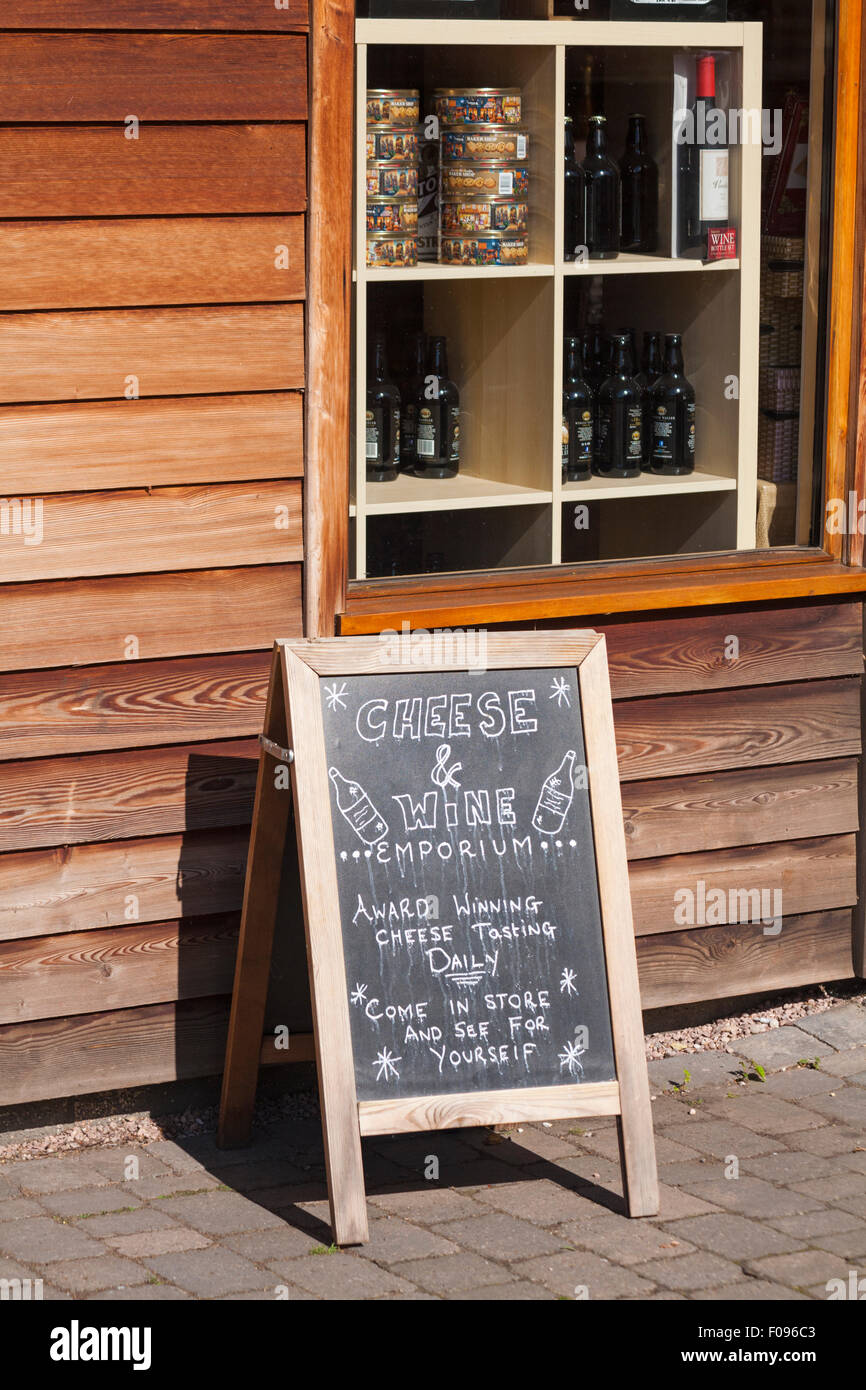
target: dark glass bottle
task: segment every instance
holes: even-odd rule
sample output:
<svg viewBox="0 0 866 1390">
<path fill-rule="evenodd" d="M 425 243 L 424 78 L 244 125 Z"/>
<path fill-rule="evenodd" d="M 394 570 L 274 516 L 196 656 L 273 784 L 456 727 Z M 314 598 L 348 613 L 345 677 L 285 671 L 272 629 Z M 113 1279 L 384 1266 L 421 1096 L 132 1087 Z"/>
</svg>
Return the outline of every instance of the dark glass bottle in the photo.
<svg viewBox="0 0 866 1390">
<path fill-rule="evenodd" d="M 565 116 L 565 144 L 564 183 L 565 199 L 564 247 L 564 258 L 568 261 L 575 260 L 575 248 L 581 241 L 581 223 L 579 218 L 580 196 L 582 185 L 581 173 L 575 154 L 573 122 L 571 116 Z"/>
<path fill-rule="evenodd" d="M 415 399 L 416 411 L 415 431 L 416 435 L 414 472 L 416 476 L 430 478 L 446 478 L 456 476 L 459 467 L 460 428 L 459 394 L 456 385 L 448 377 L 446 338 L 431 337 L 428 353 L 427 372 Z"/>
<path fill-rule="evenodd" d="M 621 251 L 636 254 L 653 254 L 658 248 L 658 168 L 649 154 L 644 117 L 637 113 L 629 117 L 626 148 L 619 165 L 621 182 Z"/>
<path fill-rule="evenodd" d="M 662 335 L 657 332 L 645 332 L 643 336 L 643 347 L 640 371 L 635 374 L 635 378 L 641 386 L 643 394 L 644 428 L 642 471 L 652 471 L 652 429 L 651 388 L 664 370 L 661 342 Z"/>
<path fill-rule="evenodd" d="M 707 55 L 697 58 L 696 100 L 687 114 L 683 131 L 678 133 L 678 235 L 680 255 L 707 258 L 710 229 L 729 226 L 728 182 L 729 160 L 725 113 L 716 108 L 715 57 Z"/>
<path fill-rule="evenodd" d="M 593 397 L 591 388 L 582 375 L 582 357 L 581 340 L 577 337 L 566 337 L 564 341 L 564 373 L 562 415 L 562 481 L 566 482 L 587 480 L 592 476 L 592 469 L 594 438 Z"/>
<path fill-rule="evenodd" d="M 583 210 L 581 243 L 586 246 L 590 259 L 612 259 L 618 255 L 620 244 L 620 177 L 618 167 L 606 154 L 606 118 L 596 114 L 590 118 L 586 155 L 580 166 L 582 185 L 582 206 Z"/>
<path fill-rule="evenodd" d="M 401 406 L 400 393 L 396 385 L 390 380 L 387 360 L 386 335 L 382 332 L 376 332 L 370 347 L 366 399 L 366 459 L 367 479 L 374 482 L 394 480 L 397 476 L 400 448 L 400 426 Z"/>
<path fill-rule="evenodd" d="M 416 399 L 424 384 L 426 355 L 427 351 L 426 335 L 420 331 L 411 334 L 406 378 L 401 384 L 401 417 L 400 468 L 402 472 L 412 472 L 417 462 L 415 439 Z"/>
<path fill-rule="evenodd" d="M 640 475 L 643 446 L 643 419 L 641 389 L 633 375 L 634 369 L 631 347 L 628 334 L 619 334 L 614 337 L 615 358 L 613 374 L 601 385 L 598 402 L 599 435 L 596 452 L 598 473 L 603 477 L 620 478 L 635 478 Z"/>
<path fill-rule="evenodd" d="M 695 428 L 696 400 L 694 386 L 685 378 L 681 334 L 666 335 L 664 373 L 651 389 L 651 403 L 653 426 L 652 472 L 667 475 L 680 475 L 694 472 L 696 437 Z"/>
</svg>

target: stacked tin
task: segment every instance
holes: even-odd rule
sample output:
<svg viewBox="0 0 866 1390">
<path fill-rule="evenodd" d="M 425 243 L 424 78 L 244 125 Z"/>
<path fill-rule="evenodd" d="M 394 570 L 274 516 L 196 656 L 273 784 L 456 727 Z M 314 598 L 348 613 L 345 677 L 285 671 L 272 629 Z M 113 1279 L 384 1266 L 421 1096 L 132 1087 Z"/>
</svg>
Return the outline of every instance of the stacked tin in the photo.
<svg viewBox="0 0 866 1390">
<path fill-rule="evenodd" d="M 368 89 L 366 97 L 366 262 L 368 266 L 406 267 L 417 264 L 418 186 L 420 92 L 416 89 Z"/>
<path fill-rule="evenodd" d="M 522 97 L 519 89 L 495 88 L 439 89 L 433 95 L 440 136 L 439 260 L 445 264 L 484 265 L 526 264 L 528 256 L 529 133 L 522 126 Z"/>
</svg>

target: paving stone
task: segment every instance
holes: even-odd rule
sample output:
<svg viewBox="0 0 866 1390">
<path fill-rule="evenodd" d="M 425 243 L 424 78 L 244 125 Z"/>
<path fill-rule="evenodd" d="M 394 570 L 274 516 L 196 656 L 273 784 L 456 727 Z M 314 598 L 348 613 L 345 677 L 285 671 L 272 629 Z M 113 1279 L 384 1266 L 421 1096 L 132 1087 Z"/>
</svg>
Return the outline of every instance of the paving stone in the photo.
<svg viewBox="0 0 866 1390">
<path fill-rule="evenodd" d="M 377 1297 L 388 1293 L 412 1291 L 414 1280 L 394 1270 L 386 1271 L 361 1255 L 338 1253 L 304 1257 L 290 1261 L 285 1267 L 291 1281 L 320 1298 L 328 1300 L 351 1300 Z M 437 1264 L 436 1259 L 415 1262 L 425 1266 Z M 399 1270 L 412 1269 L 415 1265 L 403 1266 Z M 461 1258 L 448 1256 L 444 1259 Z"/>
<path fill-rule="evenodd" d="M 660 1211 L 656 1221 L 668 1220 L 672 1221 L 680 1218 L 705 1214 L 717 1211 L 719 1207 L 706 1200 L 682 1189 L 668 1186 L 662 1182 L 659 1186 L 660 1200 Z"/>
<path fill-rule="evenodd" d="M 741 1165 L 741 1172 L 781 1184 L 793 1183 L 811 1178 L 831 1175 L 836 1169 L 835 1165 L 825 1158 L 809 1153 L 785 1151 L 780 1153 L 744 1159 Z"/>
<path fill-rule="evenodd" d="M 448 1239 L 445 1231 L 434 1233 L 393 1216 L 373 1221 L 369 1225 L 369 1242 L 363 1246 L 364 1254 L 373 1260 L 390 1264 L 437 1255 L 457 1254 L 460 1247 Z M 460 1224 L 462 1229 L 476 1224 L 472 1221 Z"/>
<path fill-rule="evenodd" d="M 151 1143 L 145 1146 L 145 1151 L 177 1174 L 184 1174 L 205 1170 L 204 1160 L 192 1154 L 181 1144 L 174 1141 L 160 1140 Z"/>
<path fill-rule="evenodd" d="M 654 1282 L 639 1276 L 633 1268 L 626 1269 L 611 1263 L 590 1252 L 575 1250 L 538 1258 L 513 1266 L 514 1273 L 541 1284 L 558 1296 L 575 1299 L 584 1299 L 584 1288 L 590 1300 L 645 1296 L 653 1292 Z"/>
<path fill-rule="evenodd" d="M 30 1199 L 18 1197 L 10 1197 L 0 1202 L 0 1223 L 22 1219 L 24 1217 L 43 1215 L 43 1206 Z"/>
<path fill-rule="evenodd" d="M 28 1267 L 0 1255 L 0 1279 L 10 1280 L 15 1279 L 31 1279 L 41 1277 L 32 1267 Z"/>
<path fill-rule="evenodd" d="M 27 1218 L 0 1226 L 0 1252 L 16 1258 L 39 1264 L 57 1260 L 95 1257 L 107 1253 L 104 1246 L 83 1233 L 79 1228 L 65 1225 L 46 1216 Z"/>
<path fill-rule="evenodd" d="M 619 1194 L 622 1190 L 621 1167 L 619 1163 L 603 1158 L 596 1154 L 592 1154 L 558 1160 L 558 1168 L 573 1175 L 578 1181 L 575 1185 L 575 1190 L 600 1187 Z"/>
<path fill-rule="evenodd" d="M 495 1148 L 496 1158 L 513 1166 L 520 1166 L 535 1163 L 541 1158 L 555 1163 L 560 1159 L 573 1157 L 575 1152 L 575 1143 L 560 1135 L 541 1129 L 527 1127 L 522 1134 L 514 1132 L 508 1136 L 506 1142 Z"/>
<path fill-rule="evenodd" d="M 101 1187 L 99 1188 L 84 1188 L 44 1195 L 40 1198 L 42 1207 L 52 1213 L 65 1218 L 93 1217 L 136 1208 L 141 1205 L 139 1198 L 129 1193 L 122 1187 Z"/>
<path fill-rule="evenodd" d="M 225 1293 L 272 1286 L 275 1281 L 273 1274 L 259 1270 L 252 1263 L 233 1252 L 211 1244 L 208 1248 L 173 1253 L 147 1258 L 145 1263 L 157 1276 L 198 1296 L 208 1298 Z"/>
<path fill-rule="evenodd" d="M 857 1135 L 846 1126 L 831 1124 L 822 1129 L 801 1131 L 797 1134 L 796 1143 L 797 1148 L 815 1154 L 828 1157 L 851 1152 L 859 1141 Z"/>
<path fill-rule="evenodd" d="M 798 1026 L 805 1032 L 828 1044 L 837 1050 L 844 1050 L 863 1045 L 866 1040 L 866 1009 L 854 1004 L 850 1004 L 828 1010 L 823 1013 L 807 1016 L 799 1021 Z"/>
<path fill-rule="evenodd" d="M 846 1076 L 866 1070 L 866 1045 L 864 1045 L 831 1055 L 821 1061 L 821 1070 L 836 1076 Z"/>
<path fill-rule="evenodd" d="M 729 1082 L 740 1071 L 738 1058 L 722 1051 L 713 1050 L 702 1053 L 690 1054 L 648 1062 L 648 1070 L 651 1087 L 663 1090 L 683 1083 L 685 1070 L 689 1070 L 690 1078 L 685 1096 L 700 1097 L 700 1088 L 707 1084 Z"/>
<path fill-rule="evenodd" d="M 107 1185 L 108 1180 L 89 1158 L 83 1158 L 75 1153 L 64 1159 L 55 1158 L 37 1159 L 15 1163 L 7 1171 L 6 1176 L 18 1182 L 22 1191 L 39 1194 L 60 1192 L 71 1189 Z"/>
<path fill-rule="evenodd" d="M 222 1235 L 258 1229 L 273 1228 L 283 1228 L 282 1218 L 254 1201 L 233 1192 L 215 1191 L 187 1197 L 180 1196 L 167 1199 L 164 1204 L 166 1212 L 174 1218 L 207 1234 Z"/>
<path fill-rule="evenodd" d="M 770 1080 L 773 1096 L 782 1099 L 791 1100 L 808 1099 L 813 1095 L 822 1094 L 834 1089 L 838 1086 L 838 1078 L 824 1070 L 816 1070 L 809 1068 L 800 1068 L 795 1066 L 784 1072 L 775 1073 Z"/>
<path fill-rule="evenodd" d="M 190 1295 L 185 1291 L 169 1284 L 159 1283 L 151 1284 L 145 1283 L 134 1287 L 115 1290 L 107 1290 L 88 1295 L 86 1301 L 182 1301 L 190 1299 Z"/>
<path fill-rule="evenodd" d="M 804 1288 L 810 1285 L 822 1283 L 832 1278 L 840 1277 L 847 1279 L 848 1269 L 845 1261 L 824 1250 L 808 1249 L 788 1254 L 773 1255 L 750 1261 L 747 1267 L 749 1273 L 797 1288 Z"/>
<path fill-rule="evenodd" d="M 141 1205 L 130 1211 L 123 1211 L 110 1214 L 80 1218 L 80 1228 L 88 1235 L 102 1239 L 108 1243 L 111 1237 L 136 1234 L 147 1231 L 176 1228 L 178 1224 L 160 1207 L 152 1207 Z"/>
<path fill-rule="evenodd" d="M 866 1195 L 853 1196 L 842 1199 L 834 1199 L 833 1205 L 840 1208 L 844 1211 L 854 1215 L 861 1219 L 866 1220 Z"/>
<path fill-rule="evenodd" d="M 858 1222 L 857 1228 L 851 1230 L 814 1237 L 811 1243 L 821 1249 L 837 1255 L 848 1261 L 866 1261 L 866 1223 Z"/>
<path fill-rule="evenodd" d="M 606 1208 L 575 1191 L 570 1191 L 549 1179 L 538 1179 L 534 1181 L 506 1183 L 494 1188 L 485 1189 L 478 1194 L 480 1201 L 540 1226 L 558 1226 L 570 1220 L 594 1218 L 603 1214 Z"/>
<path fill-rule="evenodd" d="M 406 1262 L 396 1265 L 393 1272 L 428 1291 L 446 1296 L 467 1290 L 508 1282 L 513 1277 L 510 1272 L 472 1252 L 462 1251 L 459 1253 Z"/>
<path fill-rule="evenodd" d="M 409 1136 L 387 1136 L 372 1144 L 372 1152 L 377 1153 L 384 1159 L 406 1170 L 414 1176 L 423 1178 L 430 1156 L 435 1156 L 439 1162 L 442 1181 L 446 1181 L 446 1170 L 478 1161 L 479 1152 L 477 1146 L 466 1143 L 461 1137 L 447 1131 L 441 1131 Z M 366 1142 L 364 1152 L 364 1164 L 366 1173 L 371 1151 L 370 1141 Z"/>
<path fill-rule="evenodd" d="M 822 1127 L 827 1118 L 800 1105 L 776 1098 L 765 1092 L 760 1094 L 751 1092 L 739 1094 L 735 1100 L 725 1100 L 713 1103 L 709 1108 L 712 1113 L 727 1121 L 740 1125 L 764 1135 L 784 1135 L 808 1128 Z M 821 1098 L 811 1097 L 810 1105 Z"/>
<path fill-rule="evenodd" d="M 144 1283 L 147 1278 L 147 1271 L 130 1260 L 112 1254 L 92 1259 L 59 1261 L 51 1265 L 51 1281 L 60 1288 L 77 1295 L 120 1286 L 132 1287 Z"/>
<path fill-rule="evenodd" d="M 283 1223 L 280 1227 L 261 1231 L 245 1232 L 226 1237 L 221 1243 L 239 1254 L 259 1264 L 268 1264 L 310 1254 L 316 1242 L 306 1230 Z"/>
<path fill-rule="evenodd" d="M 449 1299 L 464 1301 L 549 1301 L 555 1297 L 551 1292 L 540 1285 L 518 1280 L 511 1283 L 460 1290 L 446 1296 Z"/>
<path fill-rule="evenodd" d="M 437 1233 L 453 1242 L 455 1249 L 459 1246 L 490 1258 L 507 1262 L 555 1252 L 564 1248 L 564 1241 L 542 1228 L 503 1212 L 486 1215 L 437 1227 Z"/>
<path fill-rule="evenodd" d="M 673 1289 L 692 1294 L 701 1289 L 735 1282 L 742 1273 L 736 1265 L 713 1254 L 700 1251 L 677 1260 L 657 1259 L 634 1267 L 633 1271 L 646 1279 Z"/>
<path fill-rule="evenodd" d="M 307 1175 L 297 1166 L 284 1160 L 269 1159 L 254 1163 L 234 1165 L 230 1168 L 220 1170 L 219 1176 L 223 1185 L 234 1191 L 244 1193 L 303 1183 L 307 1180 Z"/>
<path fill-rule="evenodd" d="M 813 1060 L 815 1056 L 824 1057 L 833 1053 L 833 1048 L 805 1032 L 798 1025 L 785 1025 L 762 1034 L 752 1035 L 746 1039 L 737 1039 L 734 1045 L 738 1055 L 747 1061 L 757 1063 L 769 1071 L 796 1064 L 801 1059 Z"/>
<path fill-rule="evenodd" d="M 848 1125 L 862 1132 L 866 1126 L 866 1091 L 859 1087 L 842 1086 L 834 1093 L 811 1097 L 809 1103 L 811 1109 L 830 1120 Z"/>
<path fill-rule="evenodd" d="M 749 1278 L 740 1282 L 719 1288 L 698 1290 L 691 1296 L 696 1300 L 720 1302 L 731 1301 L 808 1301 L 806 1295 L 784 1286 L 760 1279 Z"/>
<path fill-rule="evenodd" d="M 472 1198 L 445 1188 L 429 1186 L 408 1191 L 372 1195 L 369 1199 L 372 1206 L 399 1215 L 410 1221 L 419 1221 L 430 1225 L 440 1222 L 471 1217 L 482 1213 L 487 1209 Z"/>
<path fill-rule="evenodd" d="M 289 1285 L 284 1282 L 276 1282 L 273 1287 L 259 1290 L 251 1290 L 223 1295 L 216 1301 L 286 1301 L 290 1302 L 301 1301 L 317 1301 L 314 1295 L 305 1290 Z"/>
<path fill-rule="evenodd" d="M 737 1211 L 744 1215 L 758 1217 L 782 1216 L 816 1210 L 822 1204 L 813 1197 L 790 1190 L 775 1187 L 762 1179 L 742 1175 L 739 1179 L 721 1180 L 696 1185 L 687 1189 L 695 1194 L 727 1210 Z"/>
<path fill-rule="evenodd" d="M 850 1085 L 856 1085 L 862 1088 L 866 1086 L 866 1071 L 862 1071 L 854 1074 L 850 1074 L 846 1076 L 846 1082 Z"/>
<path fill-rule="evenodd" d="M 570 1223 L 566 1228 L 576 1246 L 588 1249 L 604 1258 L 626 1266 L 656 1258 L 682 1257 L 693 1252 L 694 1248 L 683 1235 L 669 1233 L 645 1220 L 636 1220 L 613 1214 L 606 1214 L 597 1220 L 587 1223 Z"/>
<path fill-rule="evenodd" d="M 218 1189 L 220 1185 L 215 1177 L 203 1172 L 196 1172 L 185 1175 L 168 1175 L 164 1177 L 149 1178 L 138 1180 L 135 1189 L 136 1196 L 145 1201 L 170 1197 L 177 1195 L 189 1195 Z"/>
<path fill-rule="evenodd" d="M 866 1175 L 848 1170 L 840 1170 L 830 1176 L 794 1183 L 793 1190 L 816 1198 L 824 1202 L 834 1202 L 838 1200 L 859 1196 L 866 1193 Z"/>
<path fill-rule="evenodd" d="M 795 1216 L 771 1219 L 768 1224 L 780 1232 L 801 1238 L 803 1242 L 815 1241 L 816 1238 L 847 1231 L 856 1230 L 860 1223 L 857 1218 L 834 1207 L 827 1207 L 813 1212 Z"/>
<path fill-rule="evenodd" d="M 97 1151 L 90 1156 L 90 1161 L 95 1169 L 101 1173 L 110 1181 L 124 1187 L 133 1186 L 143 1179 L 168 1176 L 173 1171 L 145 1148 L 121 1146 L 101 1154 Z"/>
<path fill-rule="evenodd" d="M 728 1120 L 695 1117 L 687 1123 L 669 1127 L 665 1132 L 667 1136 L 700 1152 L 723 1159 L 732 1153 L 740 1157 L 754 1156 L 776 1150 L 780 1146 L 773 1138 L 764 1136 L 747 1127 Z"/>
<path fill-rule="evenodd" d="M 849 1154 L 840 1155 L 840 1162 L 847 1168 L 860 1173 L 866 1173 L 866 1149 L 861 1149 Z"/>
<path fill-rule="evenodd" d="M 659 1179 L 670 1186 L 679 1187 L 687 1183 L 696 1183 L 724 1176 L 725 1158 L 705 1157 L 690 1161 L 664 1164 L 659 1167 Z"/>
<path fill-rule="evenodd" d="M 171 1228 L 107 1238 L 106 1243 L 120 1254 L 138 1259 L 176 1252 L 205 1248 L 213 1243 L 208 1237 L 190 1228 L 175 1225 Z"/>
<path fill-rule="evenodd" d="M 721 1212 L 672 1222 L 668 1228 L 674 1235 L 709 1251 L 737 1262 L 765 1255 L 786 1253 L 803 1247 L 804 1240 L 781 1233 L 756 1220 L 750 1220 L 737 1214 Z"/>
</svg>

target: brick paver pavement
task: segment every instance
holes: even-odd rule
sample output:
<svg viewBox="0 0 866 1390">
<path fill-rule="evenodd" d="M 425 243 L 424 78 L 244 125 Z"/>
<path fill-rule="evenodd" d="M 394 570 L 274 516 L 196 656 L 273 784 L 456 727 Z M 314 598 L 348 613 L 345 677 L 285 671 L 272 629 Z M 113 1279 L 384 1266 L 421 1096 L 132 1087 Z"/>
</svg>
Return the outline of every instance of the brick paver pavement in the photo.
<svg viewBox="0 0 866 1390">
<path fill-rule="evenodd" d="M 744 1042 L 738 1055 L 705 1054 L 650 1064 L 662 1200 L 659 1216 L 634 1222 L 623 1213 L 614 1121 L 586 1120 L 365 1141 L 371 1242 L 363 1248 L 340 1252 L 331 1247 L 321 1150 L 315 1125 L 304 1119 L 271 1126 L 246 1151 L 220 1152 L 211 1136 L 0 1164 L 0 1296 L 15 1296 L 17 1280 L 40 1280 L 45 1299 L 598 1299 L 793 1300 L 826 1298 L 828 1280 L 866 1277 L 866 1009 L 849 1005 Z M 742 1081 L 741 1060 L 766 1067 L 766 1080 Z M 438 1180 L 427 1180 L 431 1157 L 438 1160 Z M 679 1091 L 686 1066 L 693 1079 Z"/>
</svg>

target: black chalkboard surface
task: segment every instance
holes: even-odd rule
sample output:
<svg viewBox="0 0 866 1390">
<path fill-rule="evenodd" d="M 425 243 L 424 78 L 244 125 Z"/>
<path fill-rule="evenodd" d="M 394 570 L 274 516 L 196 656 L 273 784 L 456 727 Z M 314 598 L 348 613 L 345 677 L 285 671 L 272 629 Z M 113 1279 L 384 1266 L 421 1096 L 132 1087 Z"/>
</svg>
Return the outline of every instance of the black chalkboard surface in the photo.
<svg viewBox="0 0 866 1390">
<path fill-rule="evenodd" d="M 358 1100 L 613 1080 L 615 1072 L 578 681 L 575 667 L 438 673 L 320 679 L 357 1096 Z"/>
</svg>

